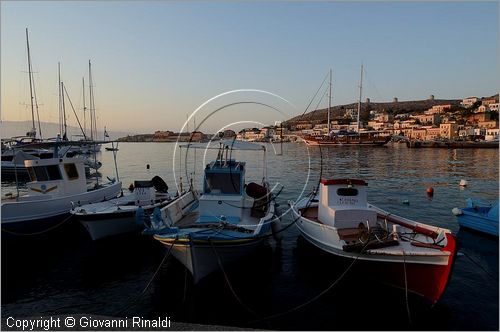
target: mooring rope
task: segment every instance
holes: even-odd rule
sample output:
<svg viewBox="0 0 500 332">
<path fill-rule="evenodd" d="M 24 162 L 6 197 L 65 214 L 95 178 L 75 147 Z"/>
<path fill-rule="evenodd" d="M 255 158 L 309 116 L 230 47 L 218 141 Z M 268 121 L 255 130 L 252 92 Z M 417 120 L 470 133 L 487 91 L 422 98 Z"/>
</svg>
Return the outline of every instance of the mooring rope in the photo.
<svg viewBox="0 0 500 332">
<path fill-rule="evenodd" d="M 5 229 L 2 226 L 1 231 L 12 235 L 19 236 L 30 236 L 39 235 L 53 230 L 64 224 L 67 221 L 71 219 L 72 215 L 71 214 L 63 220 L 61 222 L 46 229 L 41 231 L 30 233 L 21 233 Z"/>
<path fill-rule="evenodd" d="M 466 257 L 475 265 L 481 269 L 493 280 L 498 282 L 498 277 L 496 277 L 493 275 L 477 262 L 464 252 L 462 251 L 458 252 L 462 254 Z"/>
<path fill-rule="evenodd" d="M 231 292 L 234 297 L 242 307 L 243 307 L 250 313 L 257 317 L 259 316 L 256 312 L 247 306 L 239 297 L 235 291 L 226 273 L 219 255 L 213 244 L 213 243 L 210 238 L 208 240 L 215 255 L 217 259 L 218 264 L 224 276 L 226 282 Z"/>
<path fill-rule="evenodd" d="M 408 291 L 407 278 L 406 261 L 405 256 L 405 252 L 406 251 L 402 250 L 403 258 L 404 275 L 405 287 L 405 295 L 406 307 L 408 318 L 409 324 L 412 325 L 411 315 L 408 298 Z"/>
<path fill-rule="evenodd" d="M 170 256 L 172 249 L 178 238 L 177 236 L 174 241 L 171 244 L 168 250 L 159 264 L 154 273 L 148 282 L 145 287 L 137 297 L 131 302 L 123 308 L 116 313 L 114 314 L 117 316 L 124 312 L 131 307 L 143 296 L 150 286 L 153 281 L 160 270 L 160 269 L 168 257 Z"/>
</svg>

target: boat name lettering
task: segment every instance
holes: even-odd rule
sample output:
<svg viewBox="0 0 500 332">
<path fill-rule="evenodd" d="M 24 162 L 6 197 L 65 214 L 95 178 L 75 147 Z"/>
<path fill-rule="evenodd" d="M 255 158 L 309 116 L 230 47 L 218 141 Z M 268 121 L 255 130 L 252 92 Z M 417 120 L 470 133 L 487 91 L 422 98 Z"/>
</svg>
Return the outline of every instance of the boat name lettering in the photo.
<svg viewBox="0 0 500 332">
<path fill-rule="evenodd" d="M 358 203 L 358 199 L 350 197 L 340 197 L 339 200 L 339 204 L 342 205 L 356 205 Z"/>
</svg>

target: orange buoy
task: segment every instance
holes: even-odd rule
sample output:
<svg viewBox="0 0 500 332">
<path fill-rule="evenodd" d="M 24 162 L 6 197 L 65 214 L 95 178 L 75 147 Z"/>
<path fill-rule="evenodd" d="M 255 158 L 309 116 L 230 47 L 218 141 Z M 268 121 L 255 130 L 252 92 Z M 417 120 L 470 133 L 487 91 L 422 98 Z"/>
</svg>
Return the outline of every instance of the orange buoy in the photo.
<svg viewBox="0 0 500 332">
<path fill-rule="evenodd" d="M 432 187 L 428 187 L 426 191 L 427 193 L 427 195 L 432 196 L 434 192 L 434 189 Z"/>
</svg>

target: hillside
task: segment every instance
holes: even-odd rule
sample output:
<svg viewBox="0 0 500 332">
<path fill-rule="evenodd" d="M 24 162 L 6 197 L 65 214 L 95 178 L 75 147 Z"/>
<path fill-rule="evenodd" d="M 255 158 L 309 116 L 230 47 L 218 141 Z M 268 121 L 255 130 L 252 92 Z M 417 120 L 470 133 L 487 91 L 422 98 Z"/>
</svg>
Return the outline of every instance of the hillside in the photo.
<svg viewBox="0 0 500 332">
<path fill-rule="evenodd" d="M 427 99 L 429 100 L 404 101 L 392 102 L 379 102 L 361 103 L 361 112 L 360 116 L 362 120 L 367 120 L 370 111 L 380 112 L 385 111 L 393 114 L 406 113 L 421 113 L 435 105 L 450 104 L 454 106 L 458 106 L 462 100 L 454 99 L 437 99 L 433 100 Z M 290 125 L 299 121 L 309 121 L 313 123 L 327 122 L 327 108 L 324 108 L 309 112 L 303 115 L 292 118 L 285 122 L 286 125 Z M 330 115 L 332 119 L 343 117 L 347 109 L 357 109 L 357 103 L 352 103 L 350 104 L 333 106 Z"/>
</svg>

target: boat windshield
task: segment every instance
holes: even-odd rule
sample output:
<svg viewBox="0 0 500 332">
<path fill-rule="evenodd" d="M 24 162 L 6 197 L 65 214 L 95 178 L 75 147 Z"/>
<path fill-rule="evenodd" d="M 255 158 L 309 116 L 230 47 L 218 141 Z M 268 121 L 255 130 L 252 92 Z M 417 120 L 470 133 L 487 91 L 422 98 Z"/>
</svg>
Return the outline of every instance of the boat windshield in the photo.
<svg viewBox="0 0 500 332">
<path fill-rule="evenodd" d="M 238 172 L 234 173 L 209 173 L 207 172 L 205 176 L 205 188 L 204 192 L 212 194 L 233 194 L 241 195 L 241 173 Z"/>
</svg>

